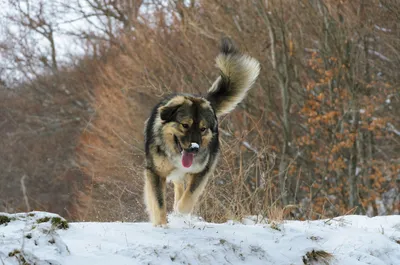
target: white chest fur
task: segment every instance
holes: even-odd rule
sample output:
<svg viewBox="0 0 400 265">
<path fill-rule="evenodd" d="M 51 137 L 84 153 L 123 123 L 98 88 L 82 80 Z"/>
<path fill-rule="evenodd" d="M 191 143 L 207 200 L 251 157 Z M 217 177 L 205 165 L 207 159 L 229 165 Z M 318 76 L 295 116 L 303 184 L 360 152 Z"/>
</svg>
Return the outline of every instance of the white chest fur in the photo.
<svg viewBox="0 0 400 265">
<path fill-rule="evenodd" d="M 182 158 L 177 156 L 172 159 L 173 164 L 175 165 L 175 169 L 168 175 L 167 180 L 168 181 L 183 182 L 187 173 L 198 173 L 202 171 L 205 167 L 207 163 L 208 159 L 209 156 L 207 155 L 206 159 L 204 159 L 203 163 L 198 163 L 196 157 L 194 159 L 193 163 L 191 167 L 187 168 L 184 167 L 181 162 Z"/>
<path fill-rule="evenodd" d="M 201 164 L 197 163 L 193 163 L 191 167 L 190 168 L 186 168 L 182 165 L 180 160 L 175 162 L 175 169 L 168 175 L 167 179 L 168 181 L 183 182 L 187 173 L 196 173 L 201 172 L 204 168 L 206 163 Z"/>
<path fill-rule="evenodd" d="M 191 170 L 186 170 L 182 168 L 176 168 L 168 175 L 167 180 L 168 181 L 179 182 L 183 182 L 186 174 L 187 173 Z"/>
</svg>

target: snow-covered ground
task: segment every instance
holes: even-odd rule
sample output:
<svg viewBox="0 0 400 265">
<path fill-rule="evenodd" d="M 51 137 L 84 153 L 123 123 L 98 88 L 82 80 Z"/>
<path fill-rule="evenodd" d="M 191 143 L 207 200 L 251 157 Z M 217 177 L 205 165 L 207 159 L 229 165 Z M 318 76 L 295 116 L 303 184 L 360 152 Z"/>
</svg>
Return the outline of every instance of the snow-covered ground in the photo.
<svg viewBox="0 0 400 265">
<path fill-rule="evenodd" d="M 196 217 L 169 216 L 170 223 L 168 228 L 155 228 L 148 223 L 70 223 L 68 229 L 63 229 L 58 220 L 53 218 L 59 215 L 42 212 L 11 214 L 0 213 L 0 247 L 0 265 L 18 264 L 55 265 L 61 264 L 82 265 L 165 264 L 264 264 L 284 265 L 297 264 L 334 264 L 347 265 L 370 264 L 378 265 L 385 264 L 400 265 L 400 216 L 383 216 L 371 218 L 363 216 L 345 216 L 329 220 L 309 221 L 289 221 L 276 225 L 266 224 L 255 224 L 254 219 L 250 218 L 241 222 L 230 222 L 223 224 L 207 223 Z M 317 256 L 318 261 L 313 261 L 312 256 Z"/>
</svg>

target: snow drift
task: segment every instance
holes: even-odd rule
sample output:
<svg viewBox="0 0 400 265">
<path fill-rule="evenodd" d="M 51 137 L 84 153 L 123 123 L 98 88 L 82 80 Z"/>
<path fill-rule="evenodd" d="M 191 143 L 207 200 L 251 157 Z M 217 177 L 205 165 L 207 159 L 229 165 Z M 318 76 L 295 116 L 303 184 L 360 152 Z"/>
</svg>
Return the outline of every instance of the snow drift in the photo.
<svg viewBox="0 0 400 265">
<path fill-rule="evenodd" d="M 280 224 L 256 223 L 255 218 L 248 218 L 239 223 L 232 221 L 222 224 L 207 223 L 197 217 L 169 215 L 169 228 L 153 228 L 150 223 L 89 223 L 81 222 L 68 224 L 57 215 L 44 212 L 12 214 L 0 213 L 0 265 L 18 264 L 55 265 L 84 265 L 163 264 L 264 264 L 284 265 L 295 264 L 334 264 L 347 265 L 370 264 L 382 265 L 387 264 L 396 265 L 400 264 L 400 216 L 382 216 L 371 218 L 364 216 L 344 216 L 331 219 L 312 221 L 286 221 Z"/>
</svg>

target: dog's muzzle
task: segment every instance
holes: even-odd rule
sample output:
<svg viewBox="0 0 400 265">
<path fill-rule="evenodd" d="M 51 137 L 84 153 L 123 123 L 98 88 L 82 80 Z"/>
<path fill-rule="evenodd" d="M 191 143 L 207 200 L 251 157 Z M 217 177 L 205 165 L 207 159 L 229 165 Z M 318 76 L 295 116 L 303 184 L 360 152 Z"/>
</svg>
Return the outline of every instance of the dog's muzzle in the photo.
<svg viewBox="0 0 400 265">
<path fill-rule="evenodd" d="M 199 145 L 196 143 L 191 143 L 189 147 L 182 152 L 182 165 L 186 168 L 188 168 L 192 166 L 194 158 L 196 154 L 199 150 Z"/>
<path fill-rule="evenodd" d="M 195 154 L 198 153 L 200 147 L 199 146 L 197 143 L 191 143 L 188 149 L 185 150 L 186 152 Z"/>
</svg>

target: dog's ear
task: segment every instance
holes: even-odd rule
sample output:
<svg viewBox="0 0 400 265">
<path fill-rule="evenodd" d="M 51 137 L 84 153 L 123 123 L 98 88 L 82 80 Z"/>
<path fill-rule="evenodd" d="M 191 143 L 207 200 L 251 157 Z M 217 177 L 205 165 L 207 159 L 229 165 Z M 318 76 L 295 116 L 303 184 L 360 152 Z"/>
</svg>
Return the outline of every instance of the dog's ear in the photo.
<svg viewBox="0 0 400 265">
<path fill-rule="evenodd" d="M 169 122 L 175 119 L 176 118 L 177 110 L 181 107 L 185 100 L 185 98 L 181 96 L 176 96 L 169 100 L 165 105 L 161 106 L 159 110 L 160 116 L 161 119 L 163 123 Z"/>
<path fill-rule="evenodd" d="M 180 106 L 181 105 L 174 105 L 172 106 L 164 106 L 160 108 L 160 116 L 162 121 L 165 122 L 169 122 L 175 119 L 177 111 Z"/>
</svg>

